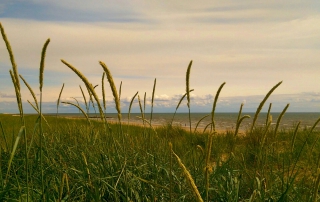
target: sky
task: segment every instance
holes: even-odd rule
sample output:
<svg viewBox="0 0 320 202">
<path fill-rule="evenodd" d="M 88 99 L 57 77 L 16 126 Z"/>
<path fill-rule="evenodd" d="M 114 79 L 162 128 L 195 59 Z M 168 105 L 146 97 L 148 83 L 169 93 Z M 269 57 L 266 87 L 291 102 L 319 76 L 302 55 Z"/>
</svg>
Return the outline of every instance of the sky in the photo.
<svg viewBox="0 0 320 202">
<path fill-rule="evenodd" d="M 103 70 L 98 61 L 103 61 L 111 71 L 118 89 L 122 81 L 121 102 L 122 112 L 127 112 L 129 104 L 134 94 L 138 91 L 142 102 L 146 92 L 146 110 L 150 112 L 150 107 L 154 78 L 156 82 L 154 112 L 174 112 L 181 97 L 186 91 L 186 72 L 189 62 L 193 61 L 190 77 L 190 88 L 195 90 L 191 93 L 191 112 L 211 112 L 214 99 L 220 84 L 227 82 L 220 94 L 216 112 L 238 112 L 240 105 L 244 103 L 243 112 L 254 112 L 268 91 L 279 82 L 284 81 L 269 98 L 263 110 L 267 110 L 268 105 L 272 102 L 272 111 L 279 112 L 290 102 L 289 112 L 320 112 L 320 0 L 287 0 L 281 1 L 228 0 L 224 1 L 212 0 L 195 1 L 183 0 L 172 1 L 138 0 L 96 1 L 72 0 L 1 0 L 0 5 L 0 19 L 12 47 L 19 72 L 34 90 L 39 98 L 39 68 L 42 47 L 47 39 L 51 40 L 47 50 L 45 65 L 43 95 L 43 113 L 56 113 L 58 95 L 64 82 L 65 87 L 62 93 L 61 100 L 80 104 L 84 108 L 84 102 L 79 86 L 85 87 L 80 78 L 60 61 L 63 59 L 81 71 L 96 88 L 99 98 L 102 99 L 101 82 Z M 0 39 L 0 113 L 18 113 L 14 89 L 9 73 L 11 65 L 4 41 Z M 26 100 L 33 102 L 33 98 L 22 82 L 21 92 L 25 113 L 36 113 Z M 105 88 L 107 103 L 107 112 L 115 112 L 112 94 L 106 79 Z M 62 104 L 58 107 L 60 112 L 78 112 L 75 107 Z M 187 112 L 187 104 L 184 100 L 177 112 Z M 140 111 L 137 98 L 132 109 L 135 113 Z"/>
</svg>

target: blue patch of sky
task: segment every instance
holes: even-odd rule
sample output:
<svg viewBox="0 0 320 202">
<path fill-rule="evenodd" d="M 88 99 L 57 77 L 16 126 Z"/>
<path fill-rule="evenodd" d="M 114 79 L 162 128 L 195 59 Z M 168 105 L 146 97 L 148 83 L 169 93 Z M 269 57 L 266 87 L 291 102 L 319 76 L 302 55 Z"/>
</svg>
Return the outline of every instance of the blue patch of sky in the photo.
<svg viewBox="0 0 320 202">
<path fill-rule="evenodd" d="M 52 86 L 56 86 L 56 84 L 60 82 L 62 86 L 63 81 L 68 79 L 69 74 L 61 74 L 61 72 L 54 71 L 45 69 L 44 72 L 44 84 L 47 85 Z M 40 85 L 39 84 L 39 69 L 29 69 L 21 67 L 19 67 L 18 71 L 28 83 L 31 87 Z"/>
<path fill-rule="evenodd" d="M 41 21 L 60 21 L 83 22 L 113 22 L 120 23 L 141 22 L 139 23 L 145 22 L 139 14 L 133 12 L 115 11 L 111 10 L 91 11 L 75 10 L 65 9 L 54 5 L 42 4 L 44 3 L 39 4 L 31 2 L 25 1 L 19 1 L 19 3 L 8 3 L 4 5 L 4 9 L 0 13 L 0 18 L 8 18 L 29 19 Z"/>
<path fill-rule="evenodd" d="M 22 75 L 23 77 L 32 88 L 39 86 L 39 69 L 34 69 L 25 67 L 18 64 L 18 74 Z M 44 74 L 44 82 L 46 86 L 56 86 L 56 84 L 60 82 L 62 86 L 62 84 L 64 80 L 68 80 L 68 77 L 73 73 L 67 73 L 61 74 L 61 72 L 54 71 L 45 69 Z M 1 83 L 0 87 L 0 91 L 4 92 L 9 88 L 7 87 L 12 85 L 12 80 L 8 71 L 12 69 L 12 67 L 7 65 L 0 63 L 1 70 L 0 73 L 0 79 Z M 20 85 L 24 86 L 23 82 L 24 81 L 20 80 Z"/>
</svg>

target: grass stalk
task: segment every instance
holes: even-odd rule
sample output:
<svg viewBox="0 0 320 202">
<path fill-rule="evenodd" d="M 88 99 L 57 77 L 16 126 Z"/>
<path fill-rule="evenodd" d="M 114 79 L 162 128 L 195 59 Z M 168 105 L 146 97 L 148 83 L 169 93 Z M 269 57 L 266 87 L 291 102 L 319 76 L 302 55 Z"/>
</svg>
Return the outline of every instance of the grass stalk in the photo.
<svg viewBox="0 0 320 202">
<path fill-rule="evenodd" d="M 174 119 L 178 109 L 179 108 L 181 103 L 187 95 L 187 93 L 185 93 L 180 99 L 176 107 L 173 117 L 171 121 L 171 124 L 170 125 L 172 126 Z M 194 91 L 194 89 L 192 89 L 188 92 L 190 92 Z"/>
<path fill-rule="evenodd" d="M 291 152 L 293 152 L 295 142 L 298 130 L 301 122 L 299 121 L 295 128 L 292 139 L 291 144 Z"/>
<path fill-rule="evenodd" d="M 172 148 L 172 144 L 170 142 L 169 144 L 170 150 L 172 154 L 176 159 L 179 165 L 183 171 L 185 177 L 194 195 L 197 202 L 203 202 L 203 199 L 202 199 L 198 189 L 190 173 L 185 166 L 177 154 L 176 155 Z"/>
<path fill-rule="evenodd" d="M 281 120 L 284 115 L 290 104 L 287 104 L 286 106 L 280 114 L 277 120 L 277 121 L 274 133 L 274 137 L 276 138 L 277 137 L 277 133 Z"/>
<path fill-rule="evenodd" d="M 237 120 L 236 124 L 238 124 L 239 121 L 242 113 L 242 109 L 244 105 L 244 103 L 241 103 L 240 108 L 238 114 Z"/>
<path fill-rule="evenodd" d="M 122 81 L 120 82 L 119 91 L 119 102 L 121 100 L 121 96 L 122 86 Z"/>
<path fill-rule="evenodd" d="M 64 82 L 63 84 L 60 91 L 57 102 L 57 108 L 56 119 L 58 116 L 58 110 L 60 102 L 61 97 L 64 87 Z"/>
<path fill-rule="evenodd" d="M 0 31 L 3 39 L 6 45 L 9 55 L 12 66 L 13 72 L 10 69 L 10 75 L 12 79 L 14 85 L 16 96 L 18 106 L 20 114 L 20 118 L 22 126 L 23 128 L 25 125 L 25 120 L 24 120 L 22 104 L 20 90 L 20 82 L 19 80 L 17 66 L 15 62 L 13 52 L 11 48 L 11 46 L 8 40 L 3 27 L 1 23 L 0 24 Z M 25 147 L 25 159 L 26 165 L 25 163 L 26 173 L 26 179 L 27 197 L 27 201 L 29 201 L 29 170 L 28 161 L 27 144 L 26 131 L 24 128 L 23 133 L 24 131 Z"/>
<path fill-rule="evenodd" d="M 121 113 L 120 100 L 117 92 L 116 87 L 114 83 L 113 78 L 110 71 L 106 65 L 101 61 L 99 62 L 106 74 L 108 81 L 110 85 L 111 91 L 112 91 L 115 103 L 117 112 L 118 112 L 118 119 L 121 124 Z"/>
<path fill-rule="evenodd" d="M 88 116 L 85 111 L 81 108 L 79 104 L 76 105 L 76 104 L 69 102 L 61 102 L 61 103 L 70 105 L 75 106 L 80 112 L 81 110 L 81 112 L 85 117 L 91 127 L 91 123 Z"/>
<path fill-rule="evenodd" d="M 196 132 L 198 127 L 201 121 L 211 115 L 209 114 L 204 116 L 197 122 L 194 132 L 195 134 Z"/>
<path fill-rule="evenodd" d="M 107 73 L 103 72 L 102 77 L 102 90 L 103 102 L 104 112 L 106 112 L 106 102 L 105 93 L 104 82 L 105 74 Z M 84 98 L 85 100 L 85 97 L 83 93 L 82 88 L 81 90 Z"/>
<path fill-rule="evenodd" d="M 215 125 L 214 116 L 217 103 L 218 99 L 218 98 L 223 87 L 226 83 L 225 82 L 221 84 L 216 94 L 213 105 L 211 115 L 211 123 L 212 121 L 211 131 L 215 132 Z"/>
<path fill-rule="evenodd" d="M 206 157 L 205 176 L 205 183 L 206 197 L 206 201 L 208 202 L 209 200 L 209 189 L 210 185 L 209 180 L 209 173 L 210 167 L 209 169 L 210 164 L 209 166 L 210 161 L 212 145 L 213 137 L 213 133 L 210 133 L 208 136 L 208 141 L 207 146 Z"/>
<path fill-rule="evenodd" d="M 40 117 L 40 113 L 39 109 L 35 108 L 37 107 L 35 106 L 28 100 L 27 101 L 32 107 L 39 115 Z M 42 113 L 41 115 L 42 119 L 43 119 L 48 127 L 51 128 L 49 124 L 43 115 Z"/>
<path fill-rule="evenodd" d="M 88 115 L 89 113 L 89 109 L 87 101 L 84 93 L 81 86 L 79 85 L 81 91 L 84 101 L 87 112 Z M 103 86 L 104 86 L 104 85 L 103 84 Z M 104 100 L 105 100 L 105 99 L 104 98 Z"/>
<path fill-rule="evenodd" d="M 1 23 L 0 24 L 0 31 L 3 39 L 6 45 L 9 55 L 12 66 L 13 73 L 10 69 L 10 75 L 12 79 L 14 85 L 16 96 L 18 107 L 19 108 L 21 125 L 24 127 L 25 125 L 25 121 L 23 113 L 22 100 L 21 101 L 20 83 L 18 75 L 19 75 L 18 72 L 17 66 L 15 62 L 13 52 L 11 48 L 11 46 L 8 40 L 3 27 Z M 27 201 L 29 201 L 29 172 L 28 159 L 27 146 L 27 142 L 26 129 L 24 129 L 23 132 L 24 132 L 25 146 L 25 159 L 26 179 L 27 199 Z"/>
<path fill-rule="evenodd" d="M 19 89 L 13 73 L 12 70 L 9 70 L 10 75 L 15 89 L 15 91 L 17 102 L 18 107 L 21 121 L 22 121 L 23 115 L 22 102 L 21 98 L 20 89 Z"/>
<path fill-rule="evenodd" d="M 103 111 L 98 97 L 91 83 L 89 83 L 88 79 L 78 70 L 70 64 L 63 60 L 60 61 L 63 63 L 78 75 L 78 76 L 84 83 L 90 92 L 93 96 L 97 103 L 100 114 L 100 117 L 103 122 L 104 120 L 104 116 L 105 118 Z"/>
<path fill-rule="evenodd" d="M 244 116 L 240 118 L 240 119 L 237 123 L 235 133 L 234 137 L 235 136 L 236 137 L 239 131 L 240 126 L 243 120 L 245 119 L 252 118 L 248 115 L 244 115 Z"/>
<path fill-rule="evenodd" d="M 19 75 L 19 76 L 22 80 L 29 90 L 33 98 L 36 105 L 36 108 L 39 109 L 38 102 L 34 92 L 31 87 L 27 82 L 22 76 L 23 75 Z"/>
<path fill-rule="evenodd" d="M 282 81 L 280 82 L 273 87 L 266 95 L 262 101 L 259 105 L 256 111 L 253 121 L 250 131 L 251 136 L 252 135 L 255 124 L 257 120 L 259 114 L 266 101 L 270 96 L 276 88 L 282 84 Z"/>
<path fill-rule="evenodd" d="M 5 132 L 4 133 L 4 129 L 1 121 L 0 120 L 0 125 L 3 136 L 5 142 L 6 148 L 6 152 L 10 151 L 9 150 L 8 144 Z"/>
<path fill-rule="evenodd" d="M 132 98 L 129 105 L 128 116 L 128 120 L 127 131 L 127 135 L 128 133 L 129 128 L 130 116 L 132 105 L 134 100 L 138 94 L 138 90 L 136 93 Z"/>
<path fill-rule="evenodd" d="M 270 103 L 269 106 L 267 114 L 266 121 L 265 125 L 267 126 L 269 122 L 270 112 L 271 114 L 272 103 Z"/>
<path fill-rule="evenodd" d="M 140 110 L 143 123 L 144 128 L 145 126 L 145 119 L 143 110 L 140 97 L 138 94 L 138 98 L 139 106 Z"/>
<path fill-rule="evenodd" d="M 12 65 L 13 73 L 16 83 L 17 87 L 19 90 L 20 92 L 20 83 L 18 75 L 19 75 L 18 73 L 17 66 L 15 62 L 14 55 L 10 44 L 8 39 L 7 38 L 5 31 L 0 21 L 0 29 L 2 36 L 3 39 L 5 43 L 9 54 L 10 60 Z"/>
<path fill-rule="evenodd" d="M 25 126 L 21 126 L 21 127 L 19 131 L 18 135 L 16 139 L 10 155 L 10 158 L 9 158 L 7 171 L 4 183 L 5 185 L 7 184 L 10 171 L 10 170 L 14 156 L 16 152 L 18 145 L 22 135 L 23 135 L 25 130 Z"/>
<path fill-rule="evenodd" d="M 150 121 L 150 125 L 152 122 L 153 115 L 154 101 L 155 92 L 156 84 L 156 77 L 154 80 L 153 90 L 152 93 L 151 106 Z"/>
<path fill-rule="evenodd" d="M 50 41 L 48 38 L 44 45 L 42 50 L 41 57 L 39 73 L 39 81 L 40 99 L 40 111 L 39 109 L 40 115 L 40 154 L 40 158 L 41 176 L 41 185 L 42 191 L 41 189 L 42 200 L 44 201 L 46 200 L 45 197 L 46 196 L 44 192 L 45 191 L 44 184 L 44 177 L 43 158 L 43 136 L 42 117 L 42 101 L 43 91 L 42 93 L 43 85 L 43 77 L 45 64 L 45 60 L 46 50 L 48 45 Z"/>
<path fill-rule="evenodd" d="M 191 119 L 190 104 L 190 75 L 192 63 L 192 60 L 191 60 L 188 66 L 186 74 L 186 90 L 187 100 L 187 104 L 189 117 L 189 121 L 190 135 L 191 133 Z"/>
<path fill-rule="evenodd" d="M 42 51 L 41 55 L 40 70 L 39 78 L 40 88 L 39 86 L 40 92 L 42 92 L 43 84 L 43 76 L 45 64 L 45 60 L 46 52 L 49 42 L 50 44 L 50 39 L 47 39 L 47 40 L 44 45 Z"/>
</svg>

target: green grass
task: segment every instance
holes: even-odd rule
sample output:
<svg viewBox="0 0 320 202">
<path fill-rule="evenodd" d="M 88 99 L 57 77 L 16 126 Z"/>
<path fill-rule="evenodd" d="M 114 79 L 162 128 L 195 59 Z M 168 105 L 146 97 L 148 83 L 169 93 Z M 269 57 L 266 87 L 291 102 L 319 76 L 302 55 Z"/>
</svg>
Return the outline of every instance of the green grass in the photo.
<svg viewBox="0 0 320 202">
<path fill-rule="evenodd" d="M 101 122 L 92 122 L 92 129 L 84 119 L 76 120 L 46 116 L 46 118 L 53 129 L 44 126 L 43 151 L 44 194 L 46 200 L 51 201 L 61 200 L 74 201 L 125 201 L 125 195 L 131 201 L 169 201 L 171 196 L 173 201 L 195 201 L 194 196 L 184 177 L 183 172 L 176 162 L 170 168 L 170 151 L 168 142 L 172 142 L 174 150 L 190 172 L 200 192 L 204 199 L 205 193 L 204 171 L 205 167 L 205 150 L 207 143 L 207 134 L 191 134 L 187 131 L 178 127 L 173 127 L 169 124 L 151 131 L 152 142 L 150 143 L 143 127 L 135 126 L 129 126 L 128 134 L 125 134 L 126 151 L 120 136 L 118 124 L 109 124 L 113 133 L 106 134 Z M 267 132 L 267 137 L 265 143 L 262 147 L 247 136 L 234 137 L 233 130 L 222 134 L 214 135 L 210 161 L 209 190 L 209 201 L 234 201 L 250 199 L 253 193 L 257 193 L 254 201 L 277 200 L 283 198 L 283 201 L 310 201 L 316 183 L 320 146 L 317 142 L 311 151 L 311 148 L 319 133 L 306 130 L 299 130 L 292 153 L 291 144 L 294 131 L 280 131 L 276 139 L 272 138 L 273 130 Z M 31 201 L 41 200 L 41 178 L 39 129 L 32 130 L 37 120 L 37 115 L 25 116 L 29 149 L 29 191 Z M 1 198 L 19 200 L 26 195 L 24 140 L 21 138 L 14 157 L 6 186 L 2 187 L 0 194 Z M 1 182 L 3 185 L 12 148 L 19 130 L 19 117 L 14 117 L 10 115 L 0 115 L 4 133 L 1 137 Z M 264 128 L 258 128 L 253 131 L 258 138 L 263 132 Z M 7 139 L 8 151 L 6 147 L 4 137 Z M 126 169 L 126 180 L 123 176 Z M 30 146 L 31 138 L 34 142 Z M 302 147 L 307 139 L 304 149 Z"/>
<path fill-rule="evenodd" d="M 189 63 L 186 75 L 186 91 L 176 108 L 171 123 L 153 129 L 148 125 L 153 121 L 143 119 L 145 126 L 124 125 L 120 120 L 125 121 L 121 116 L 120 99 L 110 72 L 104 63 L 99 62 L 106 74 L 116 102 L 119 122 L 114 124 L 109 123 L 103 118 L 104 114 L 95 89 L 84 75 L 66 61 L 61 61 L 80 77 L 88 91 L 90 101 L 86 102 L 86 110 L 82 110 L 83 114 L 89 113 L 88 102 L 98 108 L 101 120 L 97 121 L 86 119 L 66 119 L 57 115 L 44 117 L 41 109 L 42 103 L 42 95 L 39 103 L 34 106 L 38 114 L 34 115 L 24 115 L 18 72 L 10 44 L 0 23 L 1 33 L 6 45 L 12 65 L 10 72 L 17 98 L 19 116 L 0 114 L 0 201 L 200 201 L 317 201 L 320 178 L 320 156 L 319 131 L 313 130 L 320 120 L 319 118 L 311 129 L 301 128 L 297 125 L 294 129 L 279 129 L 280 117 L 274 129 L 271 125 L 271 103 L 270 105 L 265 127 L 256 127 L 255 123 L 263 106 L 271 94 L 282 83 L 280 82 L 269 91 L 258 107 L 250 129 L 241 136 L 235 131 L 216 133 L 214 115 L 219 95 L 225 82 L 218 89 L 212 108 L 211 121 L 205 133 L 193 132 L 191 126 L 186 130 L 171 124 L 182 100 L 187 97 L 190 120 L 190 89 L 189 82 L 192 62 Z M 45 51 L 49 43 L 48 39 L 42 51 L 39 83 L 41 96 L 44 76 Z M 236 131 L 240 126 L 241 121 L 250 116 L 242 115 L 242 104 L 238 115 Z M 142 105 L 139 98 L 142 119 L 145 116 L 145 98 Z M 64 85 L 62 86 L 57 105 L 58 110 L 60 98 Z M 155 79 L 152 95 L 154 97 L 156 83 Z M 80 108 L 79 104 L 71 103 L 76 107 Z M 130 104 L 131 109 L 136 93 Z M 288 105 L 281 114 L 284 115 Z M 84 98 L 84 94 L 80 86 Z"/>
</svg>

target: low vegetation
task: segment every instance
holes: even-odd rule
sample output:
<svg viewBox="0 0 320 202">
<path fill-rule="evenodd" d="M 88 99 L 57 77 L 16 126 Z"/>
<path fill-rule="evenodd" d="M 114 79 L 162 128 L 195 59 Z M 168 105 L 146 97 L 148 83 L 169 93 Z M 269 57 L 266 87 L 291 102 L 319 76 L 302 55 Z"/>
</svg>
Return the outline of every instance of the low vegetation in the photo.
<svg viewBox="0 0 320 202">
<path fill-rule="evenodd" d="M 251 117 L 242 114 L 242 105 L 241 103 L 236 128 L 219 134 L 216 130 L 214 116 L 219 95 L 225 83 L 219 87 L 214 100 L 211 115 L 211 123 L 206 126 L 205 132 L 199 132 L 190 126 L 187 130 L 172 124 L 176 111 L 173 115 L 172 121 L 160 127 L 152 128 L 152 117 L 156 80 L 154 81 L 150 119 L 145 119 L 145 96 L 142 102 L 139 93 L 135 94 L 130 104 L 129 113 L 133 102 L 138 99 L 143 126 L 137 126 L 126 123 L 126 117 L 122 117 L 120 104 L 121 88 L 117 91 L 110 71 L 104 63 L 100 62 L 103 72 L 102 78 L 103 104 L 99 99 L 95 88 L 81 72 L 64 60 L 61 61 L 80 77 L 86 88 L 88 95 L 81 89 L 86 109 L 82 109 L 78 103 L 64 102 L 78 108 L 83 115 L 84 119 L 71 119 L 60 117 L 58 112 L 63 85 L 57 101 L 57 114 L 53 116 L 44 116 L 42 110 L 42 91 L 46 50 L 51 40 L 46 41 L 42 51 L 39 71 L 39 85 L 40 97 L 39 103 L 33 90 L 18 72 L 10 45 L 0 22 L 1 33 L 7 47 L 12 67 L 10 72 L 15 90 L 19 112 L 16 116 L 5 114 L 0 114 L 0 200 L 5 201 L 317 201 L 320 178 L 320 156 L 319 131 L 314 130 L 320 119 L 318 119 L 311 128 L 301 128 L 299 123 L 292 129 L 279 129 L 281 119 L 289 106 L 285 107 L 274 126 L 271 125 L 272 120 L 270 103 L 265 127 L 257 127 L 255 123 L 262 108 L 271 94 L 281 83 L 276 84 L 266 95 L 258 107 L 251 125 L 243 135 L 239 135 L 238 130 L 243 120 Z M 117 123 L 109 123 L 105 117 L 104 80 L 106 75 L 114 97 L 118 118 Z M 24 115 L 19 76 L 28 88 L 34 99 L 34 104 L 28 100 L 38 114 L 32 115 Z M 186 91 L 177 106 L 177 111 L 182 101 L 186 98 L 190 110 L 190 91 L 189 82 L 192 62 L 189 63 L 186 75 Z M 91 103 L 101 119 L 95 120 L 89 118 L 89 107 Z"/>
</svg>

